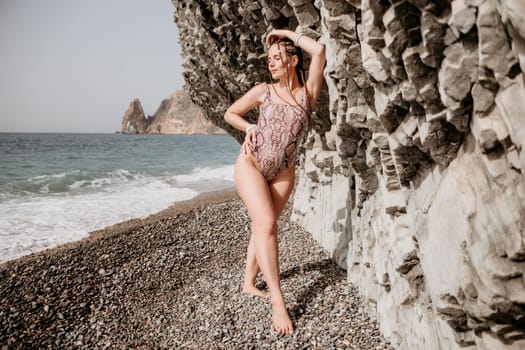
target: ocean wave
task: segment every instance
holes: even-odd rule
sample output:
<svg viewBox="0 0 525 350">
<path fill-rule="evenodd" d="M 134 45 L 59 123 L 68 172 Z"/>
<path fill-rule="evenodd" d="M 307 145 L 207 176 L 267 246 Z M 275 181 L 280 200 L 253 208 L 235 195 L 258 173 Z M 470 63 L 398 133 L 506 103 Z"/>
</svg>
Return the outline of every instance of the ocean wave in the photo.
<svg viewBox="0 0 525 350">
<path fill-rule="evenodd" d="M 0 263 L 26 254 L 80 239 L 88 235 L 88 232 L 103 228 L 113 224 L 134 218 L 140 218 L 157 212 L 164 209 L 177 202 L 192 199 L 200 193 L 190 188 L 179 188 L 168 185 L 165 181 L 157 179 L 140 184 L 128 183 L 116 186 L 110 191 L 89 192 L 73 196 L 69 195 L 41 196 L 29 198 L 20 198 L 0 203 L 0 212 L 5 219 L 0 222 Z"/>
<path fill-rule="evenodd" d="M 3 162 L 0 173 L 0 261 L 83 237 L 90 231 L 125 220 L 144 216 L 162 210 L 179 201 L 190 199 L 204 192 L 233 188 L 233 165 L 223 166 L 219 164 L 233 163 L 238 151 L 238 144 L 230 137 L 217 137 L 182 135 L 118 135 L 36 134 L 18 135 L 4 134 L 0 139 L 0 146 L 4 145 L 6 152 L 0 152 L 0 158 Z"/>
<path fill-rule="evenodd" d="M 122 169 L 104 172 L 78 170 L 48 175 L 37 176 L 0 186 L 0 212 L 5 219 L 0 222 L 0 263 L 7 260 L 84 237 L 91 231 L 128 219 L 142 217 L 162 210 L 177 202 L 193 198 L 201 193 L 231 188 L 233 184 L 233 165 L 196 168 L 186 174 L 167 174 L 154 176 L 144 173 L 135 173 Z"/>
<path fill-rule="evenodd" d="M 5 197 L 17 197 L 27 195 L 52 194 L 57 194 L 71 192 L 84 192 L 94 189 L 98 190 L 102 187 L 118 183 L 124 183 L 138 180 L 144 177 L 142 174 L 134 173 L 124 169 L 117 169 L 109 171 L 75 170 L 54 174 L 47 174 L 36 176 L 23 180 L 14 181 L 0 186 L 0 198 Z"/>
<path fill-rule="evenodd" d="M 170 180 L 174 183 L 187 185 L 190 184 L 195 184 L 203 182 L 210 182 L 225 181 L 234 182 L 234 165 L 222 165 L 224 166 L 212 167 L 199 167 L 194 169 L 188 174 L 183 174 L 172 176 Z"/>
</svg>

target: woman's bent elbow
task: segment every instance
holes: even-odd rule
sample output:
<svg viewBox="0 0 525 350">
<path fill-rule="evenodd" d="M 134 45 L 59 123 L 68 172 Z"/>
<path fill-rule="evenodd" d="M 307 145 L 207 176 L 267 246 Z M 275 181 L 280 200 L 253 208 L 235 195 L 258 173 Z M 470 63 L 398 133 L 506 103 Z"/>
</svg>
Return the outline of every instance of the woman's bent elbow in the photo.
<svg viewBox="0 0 525 350">
<path fill-rule="evenodd" d="M 316 54 L 321 57 L 325 60 L 326 60 L 326 57 L 325 46 L 321 44 L 318 46 L 320 46 Z"/>
<path fill-rule="evenodd" d="M 226 122 L 226 123 L 231 124 L 230 118 L 229 111 L 226 111 L 223 117 Z"/>
</svg>

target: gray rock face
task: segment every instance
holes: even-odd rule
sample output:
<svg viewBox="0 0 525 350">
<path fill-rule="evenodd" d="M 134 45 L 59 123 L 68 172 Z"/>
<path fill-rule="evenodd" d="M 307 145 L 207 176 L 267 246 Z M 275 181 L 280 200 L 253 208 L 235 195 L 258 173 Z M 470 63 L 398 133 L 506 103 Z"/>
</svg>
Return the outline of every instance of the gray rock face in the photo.
<svg viewBox="0 0 525 350">
<path fill-rule="evenodd" d="M 270 80 L 265 64 L 263 39 L 271 27 L 297 28 L 325 44 L 327 54 L 326 87 L 312 120 L 312 127 L 302 149 L 292 218 L 313 235 L 348 272 L 348 277 L 359 289 L 378 318 L 382 332 L 399 349 L 457 349 L 465 347 L 484 349 L 516 349 L 525 347 L 525 153 L 522 148 L 525 141 L 525 8 L 521 0 L 405 0 L 397 1 L 371 0 L 173 1 L 183 51 L 186 87 L 194 101 L 205 109 L 209 118 L 239 140 L 244 136 L 224 123 L 222 116 L 228 106 L 256 83 Z M 247 115 L 254 122 L 256 115 Z"/>
</svg>

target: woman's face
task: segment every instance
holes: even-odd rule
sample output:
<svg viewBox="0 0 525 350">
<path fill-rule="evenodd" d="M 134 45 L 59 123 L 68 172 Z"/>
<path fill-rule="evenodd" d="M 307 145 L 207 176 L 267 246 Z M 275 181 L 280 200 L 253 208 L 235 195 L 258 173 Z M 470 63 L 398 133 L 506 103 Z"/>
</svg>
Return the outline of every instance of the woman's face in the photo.
<svg viewBox="0 0 525 350">
<path fill-rule="evenodd" d="M 268 68 L 270 72 L 273 79 L 287 78 L 291 75 L 293 71 L 293 67 L 292 62 L 288 57 L 286 53 L 283 45 L 274 44 L 270 46 L 268 53 Z"/>
</svg>

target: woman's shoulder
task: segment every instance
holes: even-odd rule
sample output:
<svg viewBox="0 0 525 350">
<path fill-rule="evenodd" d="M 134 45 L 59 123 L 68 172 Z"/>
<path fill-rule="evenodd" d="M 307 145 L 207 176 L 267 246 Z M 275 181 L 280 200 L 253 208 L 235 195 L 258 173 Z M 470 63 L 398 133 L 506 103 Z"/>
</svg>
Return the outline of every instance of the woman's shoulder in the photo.
<svg viewBox="0 0 525 350">
<path fill-rule="evenodd" d="M 268 89 L 268 84 L 264 82 L 263 82 L 254 86 L 249 92 L 249 94 L 255 98 L 261 103 L 263 102 L 266 95 L 269 90 Z"/>
<path fill-rule="evenodd" d="M 256 90 L 261 93 L 266 93 L 271 85 L 265 82 L 262 82 L 254 86 L 254 89 L 258 89 Z"/>
</svg>

